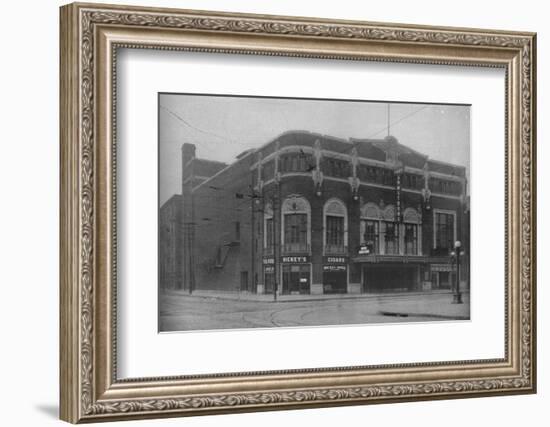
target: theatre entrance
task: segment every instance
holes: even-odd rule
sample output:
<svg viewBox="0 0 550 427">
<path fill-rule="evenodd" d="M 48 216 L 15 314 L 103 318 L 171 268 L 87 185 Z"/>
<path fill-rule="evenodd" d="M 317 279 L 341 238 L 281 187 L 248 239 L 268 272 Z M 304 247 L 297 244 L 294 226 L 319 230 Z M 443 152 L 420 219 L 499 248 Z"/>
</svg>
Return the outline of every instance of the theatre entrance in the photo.
<svg viewBox="0 0 550 427">
<path fill-rule="evenodd" d="M 399 292 L 415 290 L 417 288 L 418 276 L 418 267 L 397 265 L 381 266 L 364 265 L 362 269 L 362 282 L 363 292 L 368 293 Z"/>
</svg>

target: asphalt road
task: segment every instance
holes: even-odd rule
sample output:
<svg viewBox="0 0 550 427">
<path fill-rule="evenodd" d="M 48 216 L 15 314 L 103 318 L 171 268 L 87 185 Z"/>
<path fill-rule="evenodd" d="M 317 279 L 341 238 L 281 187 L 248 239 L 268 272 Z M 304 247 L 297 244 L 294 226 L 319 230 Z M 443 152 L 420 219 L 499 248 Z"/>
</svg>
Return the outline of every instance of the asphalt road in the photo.
<svg viewBox="0 0 550 427">
<path fill-rule="evenodd" d="M 276 302 L 233 300 L 175 294 L 162 294 L 160 298 L 160 328 L 161 332 L 176 331 L 284 327 L 357 324 L 400 322 L 418 322 L 450 320 L 454 318 L 464 318 L 464 316 L 455 316 L 456 306 L 451 306 L 449 295 L 394 295 L 383 297 L 348 299 L 337 299 Z M 469 304 L 458 308 L 469 316 Z M 444 310 L 447 305 L 450 310 Z"/>
</svg>

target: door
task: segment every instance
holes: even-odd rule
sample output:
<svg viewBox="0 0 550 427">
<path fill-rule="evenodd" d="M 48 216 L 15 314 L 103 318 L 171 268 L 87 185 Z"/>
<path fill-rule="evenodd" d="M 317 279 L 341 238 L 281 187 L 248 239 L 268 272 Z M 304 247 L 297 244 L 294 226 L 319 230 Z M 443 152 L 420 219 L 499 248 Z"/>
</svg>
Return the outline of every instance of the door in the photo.
<svg viewBox="0 0 550 427">
<path fill-rule="evenodd" d="M 439 272 L 439 289 L 451 289 L 451 276 L 450 272 Z"/>
<path fill-rule="evenodd" d="M 332 293 L 346 293 L 347 289 L 347 270 L 338 270 L 336 271 L 325 271 L 323 274 L 323 292 L 327 294 Z"/>
<path fill-rule="evenodd" d="M 283 265 L 283 294 L 308 294 L 310 291 L 310 265 Z"/>
<path fill-rule="evenodd" d="M 385 292 L 400 292 L 414 290 L 415 288 L 415 283 L 416 271 L 415 267 L 406 267 L 398 265 L 394 266 L 363 266 L 363 291 L 380 293 Z"/>
</svg>

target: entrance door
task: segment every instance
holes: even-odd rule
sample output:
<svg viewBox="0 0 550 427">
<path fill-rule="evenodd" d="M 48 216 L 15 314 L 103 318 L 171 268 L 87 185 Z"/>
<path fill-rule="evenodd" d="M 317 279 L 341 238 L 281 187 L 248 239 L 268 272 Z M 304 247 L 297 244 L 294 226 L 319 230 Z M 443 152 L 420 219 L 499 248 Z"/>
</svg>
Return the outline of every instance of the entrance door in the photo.
<svg viewBox="0 0 550 427">
<path fill-rule="evenodd" d="M 347 270 L 342 271 L 327 271 L 323 272 L 323 291 L 325 294 L 336 293 L 347 293 Z"/>
<path fill-rule="evenodd" d="M 441 289 L 451 289 L 451 276 L 450 272 L 439 272 L 439 279 L 438 288 Z"/>
<path fill-rule="evenodd" d="M 417 267 L 411 267 L 397 266 L 393 267 L 385 266 L 363 266 L 363 292 L 398 292 L 414 290 L 416 281 L 416 271 Z"/>
<path fill-rule="evenodd" d="M 310 265 L 283 265 L 283 294 L 308 294 L 310 291 Z"/>
</svg>

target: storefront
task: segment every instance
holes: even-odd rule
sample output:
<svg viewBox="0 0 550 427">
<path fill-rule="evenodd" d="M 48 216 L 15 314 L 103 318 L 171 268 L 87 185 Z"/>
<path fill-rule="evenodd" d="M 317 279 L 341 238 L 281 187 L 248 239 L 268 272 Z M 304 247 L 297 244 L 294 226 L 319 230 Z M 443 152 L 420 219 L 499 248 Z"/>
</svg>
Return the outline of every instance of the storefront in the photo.
<svg viewBox="0 0 550 427">
<path fill-rule="evenodd" d="M 431 264 L 431 280 L 433 289 L 452 289 L 455 282 L 455 267 L 451 264 L 440 264 Z"/>
<path fill-rule="evenodd" d="M 282 264 L 282 294 L 310 294 L 311 274 L 310 256 L 284 256 L 281 258 Z"/>
<path fill-rule="evenodd" d="M 336 293 L 347 293 L 348 273 L 348 261 L 347 257 L 339 256 L 327 256 L 323 258 L 323 293 L 327 294 Z"/>
<path fill-rule="evenodd" d="M 396 292 L 411 291 L 417 289 L 419 285 L 419 266 L 398 265 L 384 264 L 364 264 L 362 267 L 362 284 L 363 292 L 367 293 L 390 292 Z"/>
<path fill-rule="evenodd" d="M 275 279 L 275 274 L 274 257 L 263 258 L 263 264 L 264 286 L 264 293 L 273 293 L 274 289 Z"/>
</svg>

